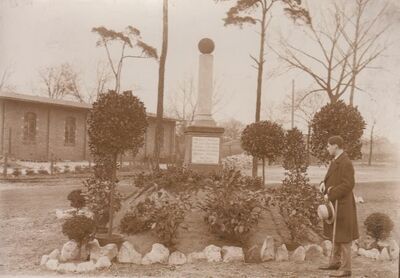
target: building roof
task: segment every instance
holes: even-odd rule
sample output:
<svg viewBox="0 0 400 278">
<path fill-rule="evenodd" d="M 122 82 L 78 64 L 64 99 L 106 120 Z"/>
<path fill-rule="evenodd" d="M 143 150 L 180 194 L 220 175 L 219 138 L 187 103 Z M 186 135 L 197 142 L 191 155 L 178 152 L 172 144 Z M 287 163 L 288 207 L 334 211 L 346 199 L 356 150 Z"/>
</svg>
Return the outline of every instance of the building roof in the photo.
<svg viewBox="0 0 400 278">
<path fill-rule="evenodd" d="M 12 100 L 17 101 L 33 103 L 45 104 L 49 105 L 65 107 L 88 110 L 92 108 L 92 105 L 88 103 L 84 103 L 66 100 L 54 99 L 46 97 L 30 95 L 21 94 L 10 92 L 0 92 L 0 99 Z M 147 116 L 151 118 L 156 118 L 156 113 L 146 112 Z M 176 121 L 176 119 L 168 117 L 163 117 L 164 120 L 171 121 Z"/>
</svg>

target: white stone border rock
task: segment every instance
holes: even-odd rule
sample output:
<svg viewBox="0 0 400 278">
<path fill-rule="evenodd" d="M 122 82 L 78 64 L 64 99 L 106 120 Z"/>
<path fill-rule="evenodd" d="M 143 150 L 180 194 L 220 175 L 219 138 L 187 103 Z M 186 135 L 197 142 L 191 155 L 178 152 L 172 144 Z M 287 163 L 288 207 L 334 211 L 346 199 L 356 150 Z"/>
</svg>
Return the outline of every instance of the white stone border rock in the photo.
<svg viewBox="0 0 400 278">
<path fill-rule="evenodd" d="M 50 270 L 62 273 L 85 273 L 94 271 L 98 269 L 105 269 L 111 267 L 114 260 L 120 263 L 128 263 L 140 265 L 162 264 L 167 265 L 180 265 L 202 261 L 206 261 L 210 263 L 216 263 L 245 262 L 244 253 L 242 247 L 228 246 L 219 247 L 214 245 L 209 245 L 199 252 L 193 252 L 187 255 L 177 251 L 170 254 L 169 249 L 163 245 L 158 243 L 153 244 L 151 251 L 143 256 L 138 252 L 130 242 L 125 241 L 119 250 L 115 244 L 111 244 L 101 247 L 96 239 L 87 244 L 90 255 L 90 260 L 77 263 L 63 260 L 62 252 L 57 249 L 53 250 L 50 254 L 43 255 L 40 261 L 40 265 Z M 332 245 L 331 241 L 325 240 L 320 245 L 314 244 L 300 246 L 289 255 L 289 252 L 284 244 L 275 248 L 275 243 L 273 237 L 267 237 L 260 249 L 260 258 L 264 261 L 274 261 L 279 262 L 283 261 L 302 262 L 310 255 L 310 259 L 315 258 L 324 258 L 330 256 Z M 377 249 L 366 250 L 358 247 L 356 240 L 352 244 L 352 252 L 358 255 L 377 260 L 386 261 L 398 259 L 399 247 L 395 240 L 388 240 L 378 244 L 382 248 L 381 252 Z"/>
</svg>

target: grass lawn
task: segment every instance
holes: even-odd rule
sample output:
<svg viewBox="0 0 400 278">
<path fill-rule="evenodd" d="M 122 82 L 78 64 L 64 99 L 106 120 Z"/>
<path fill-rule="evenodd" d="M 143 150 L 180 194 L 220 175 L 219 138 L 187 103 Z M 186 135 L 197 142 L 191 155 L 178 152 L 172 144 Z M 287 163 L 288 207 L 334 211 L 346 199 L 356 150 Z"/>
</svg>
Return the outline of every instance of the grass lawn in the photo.
<svg viewBox="0 0 400 278">
<path fill-rule="evenodd" d="M 66 180 L 64 181 L 55 181 L 44 184 L 0 184 L 0 274 L 20 275 L 24 274 L 33 275 L 54 275 L 55 273 L 43 270 L 39 266 L 41 255 L 50 253 L 54 248 L 60 248 L 68 240 L 61 232 L 62 221 L 55 218 L 55 209 L 62 208 L 69 208 L 69 203 L 66 199 L 67 194 L 73 189 L 80 188 L 79 180 Z M 111 269 L 89 275 L 90 276 L 106 275 L 115 276 L 128 276 L 185 277 L 321 277 L 327 277 L 326 273 L 316 270 L 317 266 L 323 262 L 305 262 L 300 264 L 270 262 L 261 264 L 210 264 L 202 263 L 178 267 L 160 266 L 142 266 L 114 264 Z M 399 218 L 400 200 L 400 183 L 391 182 L 358 183 L 354 192 L 364 198 L 365 204 L 357 204 L 360 229 L 367 215 L 377 211 L 387 213 L 395 223 L 393 235 L 397 240 L 400 236 L 400 223 Z M 381 262 L 355 256 L 353 267 L 354 277 L 397 277 L 398 262 Z M 122 192 L 129 192 L 129 184 L 125 181 L 121 185 Z"/>
</svg>

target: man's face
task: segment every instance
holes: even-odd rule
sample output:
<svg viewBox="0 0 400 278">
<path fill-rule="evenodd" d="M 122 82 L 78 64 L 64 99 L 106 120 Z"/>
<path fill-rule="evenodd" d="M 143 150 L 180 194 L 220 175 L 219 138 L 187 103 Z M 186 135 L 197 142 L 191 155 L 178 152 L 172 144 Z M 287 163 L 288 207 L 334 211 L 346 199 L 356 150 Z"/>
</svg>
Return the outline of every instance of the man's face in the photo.
<svg viewBox="0 0 400 278">
<path fill-rule="evenodd" d="M 337 151 L 338 147 L 336 144 L 332 145 L 328 143 L 327 145 L 327 149 L 329 153 L 331 156 L 335 156 Z"/>
</svg>

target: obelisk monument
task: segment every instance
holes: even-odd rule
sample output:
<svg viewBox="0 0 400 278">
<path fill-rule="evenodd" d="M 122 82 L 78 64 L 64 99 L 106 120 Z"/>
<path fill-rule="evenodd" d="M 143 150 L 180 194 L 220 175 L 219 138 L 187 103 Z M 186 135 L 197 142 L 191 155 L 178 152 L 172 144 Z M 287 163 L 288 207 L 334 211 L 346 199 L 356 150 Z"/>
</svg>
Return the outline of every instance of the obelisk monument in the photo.
<svg viewBox="0 0 400 278">
<path fill-rule="evenodd" d="M 202 172 L 206 172 L 217 171 L 221 169 L 221 140 L 224 129 L 216 126 L 215 121 L 212 116 L 213 77 L 213 52 L 215 47 L 214 43 L 210 38 L 205 38 L 199 41 L 198 47 L 200 51 L 199 58 L 198 90 L 197 101 L 197 107 L 192 125 L 188 126 L 185 131 L 185 165 L 190 168 Z"/>
</svg>

